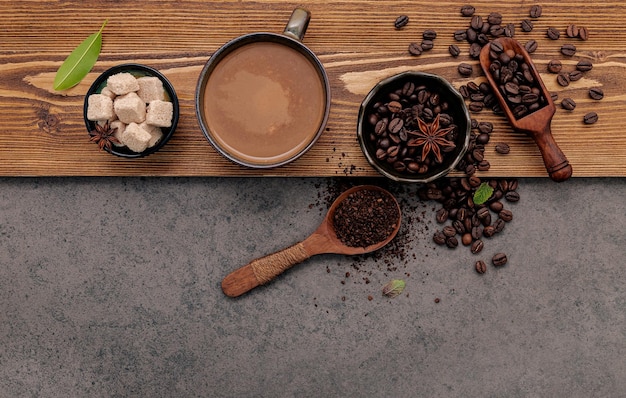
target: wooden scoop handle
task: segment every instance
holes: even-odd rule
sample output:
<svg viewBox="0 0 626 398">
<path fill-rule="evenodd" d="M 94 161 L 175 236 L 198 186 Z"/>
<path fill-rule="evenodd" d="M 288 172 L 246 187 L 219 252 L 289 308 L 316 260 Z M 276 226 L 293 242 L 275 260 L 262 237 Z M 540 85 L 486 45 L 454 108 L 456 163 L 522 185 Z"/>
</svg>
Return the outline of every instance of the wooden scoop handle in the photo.
<svg viewBox="0 0 626 398">
<path fill-rule="evenodd" d="M 561 182 L 570 178 L 572 174 L 572 168 L 568 160 L 554 139 L 551 133 L 549 123 L 541 131 L 531 132 L 531 136 L 540 150 L 547 171 L 551 179 L 556 182 Z"/>
<path fill-rule="evenodd" d="M 304 261 L 311 256 L 306 250 L 302 241 L 296 244 L 287 248 L 255 260 L 244 266 L 234 271 L 225 277 L 222 282 L 222 290 L 227 296 L 234 297 L 240 296 L 258 286 L 269 282 L 282 273 L 293 266 Z"/>
</svg>

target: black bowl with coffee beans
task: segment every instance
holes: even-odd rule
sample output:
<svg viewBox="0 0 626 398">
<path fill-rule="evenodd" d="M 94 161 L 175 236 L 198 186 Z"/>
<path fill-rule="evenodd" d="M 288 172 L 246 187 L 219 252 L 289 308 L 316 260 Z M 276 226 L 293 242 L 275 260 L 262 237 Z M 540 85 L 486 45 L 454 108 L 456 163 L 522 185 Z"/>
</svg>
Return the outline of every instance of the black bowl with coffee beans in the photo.
<svg viewBox="0 0 626 398">
<path fill-rule="evenodd" d="M 369 163 L 384 176 L 398 182 L 409 182 L 426 183 L 446 175 L 453 170 L 464 155 L 469 145 L 471 125 L 470 116 L 462 97 L 454 87 L 444 79 L 432 74 L 409 71 L 387 78 L 376 85 L 365 98 L 359 110 L 357 133 L 360 146 Z"/>
</svg>

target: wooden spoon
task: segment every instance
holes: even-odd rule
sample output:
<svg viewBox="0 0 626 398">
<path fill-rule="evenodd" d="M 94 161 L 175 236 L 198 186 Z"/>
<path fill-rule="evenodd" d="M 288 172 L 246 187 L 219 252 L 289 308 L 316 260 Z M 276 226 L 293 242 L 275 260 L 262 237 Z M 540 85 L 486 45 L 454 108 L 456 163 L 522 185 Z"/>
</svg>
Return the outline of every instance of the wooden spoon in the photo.
<svg viewBox="0 0 626 398">
<path fill-rule="evenodd" d="M 547 171 L 551 179 L 558 182 L 566 180 L 572 176 L 572 167 L 552 136 L 550 125 L 556 109 L 550 93 L 546 88 L 529 54 L 519 42 L 510 38 L 498 38 L 493 41 L 502 44 L 504 51 L 511 50 L 518 54 L 522 54 L 526 63 L 529 67 L 535 82 L 539 84 L 541 92 L 547 102 L 543 107 L 521 118 L 517 119 L 505 100 L 489 69 L 491 64 L 490 51 L 490 45 L 485 45 L 480 54 L 480 63 L 494 94 L 497 98 L 510 123 L 515 130 L 526 133 L 533 139 L 539 148 Z"/>
<path fill-rule="evenodd" d="M 378 250 L 390 242 L 396 235 L 399 230 L 401 221 L 400 208 L 396 199 L 387 191 L 379 187 L 367 185 L 363 185 L 349 189 L 340 195 L 333 203 L 323 221 L 313 234 L 304 240 L 287 248 L 264 257 L 257 259 L 227 275 L 222 282 L 222 289 L 225 294 L 232 297 L 237 297 L 258 286 L 269 282 L 286 270 L 314 255 L 329 253 L 351 255 L 358 255 Z M 374 190 L 384 192 L 393 200 L 398 210 L 398 220 L 388 220 L 395 223 L 394 231 L 383 241 L 366 247 L 351 247 L 346 245 L 339 240 L 333 224 L 335 212 L 339 204 L 350 195 L 358 190 Z"/>
</svg>

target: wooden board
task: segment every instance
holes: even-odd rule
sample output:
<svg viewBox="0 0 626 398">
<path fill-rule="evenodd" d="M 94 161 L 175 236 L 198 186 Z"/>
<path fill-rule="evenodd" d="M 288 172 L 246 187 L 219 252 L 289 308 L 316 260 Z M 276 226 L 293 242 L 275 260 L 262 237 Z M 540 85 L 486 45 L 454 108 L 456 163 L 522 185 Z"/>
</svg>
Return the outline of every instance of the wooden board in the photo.
<svg viewBox="0 0 626 398">
<path fill-rule="evenodd" d="M 195 117 L 194 99 L 197 77 L 209 56 L 228 40 L 246 33 L 258 31 L 282 32 L 295 4 L 287 1 L 215 1 L 199 0 L 165 1 L 86 0 L 64 1 L 0 1 L 3 22 L 0 33 L 0 176 L 376 176 L 359 149 L 356 139 L 356 121 L 359 103 L 378 80 L 399 72 L 415 70 L 440 74 L 458 87 L 471 80 L 482 81 L 477 62 L 468 57 L 468 43 L 459 43 L 463 54 L 453 59 L 446 48 L 454 42 L 453 31 L 468 27 L 469 19 L 460 16 L 460 7 L 467 2 L 445 1 L 312 1 L 304 3 L 313 16 L 303 42 L 318 54 L 328 72 L 332 89 L 332 106 L 327 131 L 306 155 L 289 165 L 270 170 L 251 170 L 227 162 L 206 142 Z M 556 84 L 554 75 L 542 74 L 547 87 L 561 97 L 571 97 L 579 104 L 573 113 L 558 109 L 552 124 L 553 135 L 573 166 L 575 176 L 626 176 L 626 12 L 621 1 L 550 1 L 539 2 L 509 1 L 498 4 L 488 1 L 472 1 L 481 16 L 497 10 L 507 22 L 516 23 L 516 38 L 522 42 L 535 38 L 540 45 L 533 58 L 542 72 L 550 59 L 562 59 L 565 68 L 572 69 L 580 58 L 591 59 L 595 67 L 581 80 L 564 89 Z M 161 151 L 144 159 L 126 160 L 99 151 L 89 141 L 82 117 L 84 94 L 97 75 L 109 67 L 127 62 L 137 62 L 160 69 L 177 89 L 182 112 L 175 136 Z M 493 122 L 496 128 L 487 150 L 491 176 L 547 176 L 538 151 L 529 138 L 512 132 L 504 118 L 487 111 L 475 115 L 478 120 Z M 60 94 L 51 89 L 56 70 L 75 46 L 97 29 L 107 17 L 102 53 L 92 72 L 76 87 Z M 408 43 L 420 40 L 423 29 L 434 28 L 438 34 L 434 49 L 415 58 L 408 54 Z M 525 34 L 518 25 L 534 3 L 543 5 L 543 16 L 534 21 L 534 31 Z M 590 40 L 565 39 L 565 27 L 572 23 L 589 28 Z M 475 64 L 475 74 L 469 79 L 461 78 L 455 69 L 461 61 Z M 574 43 L 579 51 L 569 60 L 558 52 L 563 43 Z M 508 142 L 513 150 L 506 157 L 493 153 L 494 142 Z M 588 99 L 587 89 L 598 86 L 607 94 L 601 102 Z M 595 110 L 599 115 L 598 123 L 588 127 L 581 122 L 584 113 Z M 394 29 L 394 21 L 401 13 L 410 16 L 410 23 L 401 30 Z M 546 39 L 546 29 L 552 26 L 563 32 L 560 41 Z"/>
</svg>

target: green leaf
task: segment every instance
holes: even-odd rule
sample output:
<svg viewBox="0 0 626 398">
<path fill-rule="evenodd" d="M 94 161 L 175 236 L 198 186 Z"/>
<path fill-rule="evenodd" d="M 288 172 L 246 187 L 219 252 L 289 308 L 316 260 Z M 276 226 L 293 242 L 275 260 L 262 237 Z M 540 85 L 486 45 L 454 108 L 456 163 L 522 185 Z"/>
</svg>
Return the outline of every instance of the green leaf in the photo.
<svg viewBox="0 0 626 398">
<path fill-rule="evenodd" d="M 478 188 L 475 192 L 473 196 L 473 200 L 474 204 L 479 205 L 483 204 L 484 203 L 492 196 L 494 189 L 487 183 L 483 182 Z"/>
<path fill-rule="evenodd" d="M 54 81 L 53 88 L 58 91 L 66 90 L 76 85 L 87 75 L 94 65 L 100 53 L 102 44 L 102 32 L 109 19 L 106 19 L 98 32 L 91 35 L 78 45 L 66 59 L 57 71 Z"/>
</svg>

